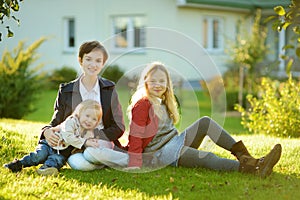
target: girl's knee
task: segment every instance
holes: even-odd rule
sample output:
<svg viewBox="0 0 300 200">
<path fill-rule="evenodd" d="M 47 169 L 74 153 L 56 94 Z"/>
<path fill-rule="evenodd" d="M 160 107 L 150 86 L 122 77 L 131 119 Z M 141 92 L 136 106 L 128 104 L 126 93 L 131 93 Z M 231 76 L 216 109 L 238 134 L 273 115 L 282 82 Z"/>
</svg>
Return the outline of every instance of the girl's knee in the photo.
<svg viewBox="0 0 300 200">
<path fill-rule="evenodd" d="M 68 162 L 67 160 L 69 166 L 73 169 L 83 171 L 90 171 L 95 169 L 95 166 L 91 163 L 89 162 L 84 158 L 82 153 L 78 153 L 73 155 L 72 155 L 68 158 Z"/>
<path fill-rule="evenodd" d="M 207 116 L 202 116 L 204 117 L 199 118 L 199 122 L 205 123 L 209 123 L 211 120 L 211 118 Z"/>
<path fill-rule="evenodd" d="M 203 129 L 208 129 L 209 126 L 211 121 L 211 118 L 207 116 L 202 116 L 204 117 L 199 118 L 197 122 L 198 123 L 198 127 L 199 126 Z"/>
</svg>

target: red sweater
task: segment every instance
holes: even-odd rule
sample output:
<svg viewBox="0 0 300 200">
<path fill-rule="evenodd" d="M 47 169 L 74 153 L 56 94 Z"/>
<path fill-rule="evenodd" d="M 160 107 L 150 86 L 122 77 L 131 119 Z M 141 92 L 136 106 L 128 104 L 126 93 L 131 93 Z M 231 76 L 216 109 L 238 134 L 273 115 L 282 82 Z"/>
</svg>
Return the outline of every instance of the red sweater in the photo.
<svg viewBox="0 0 300 200">
<path fill-rule="evenodd" d="M 129 155 L 129 160 L 128 167 L 134 167 L 132 166 L 142 167 L 142 154 L 145 148 L 152 140 L 156 134 L 158 129 L 158 117 L 154 113 L 153 107 L 148 99 L 144 97 L 135 104 L 131 112 L 132 116 L 129 133 L 129 141 L 128 145 L 129 147 L 128 151 Z"/>
</svg>

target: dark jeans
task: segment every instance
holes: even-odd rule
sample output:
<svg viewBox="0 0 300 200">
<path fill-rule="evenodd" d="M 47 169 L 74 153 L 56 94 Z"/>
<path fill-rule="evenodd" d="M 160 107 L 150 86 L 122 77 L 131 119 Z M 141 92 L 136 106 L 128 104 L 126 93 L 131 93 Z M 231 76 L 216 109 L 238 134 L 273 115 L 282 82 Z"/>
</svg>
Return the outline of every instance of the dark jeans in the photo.
<svg viewBox="0 0 300 200">
<path fill-rule="evenodd" d="M 67 158 L 62 155 L 57 153 L 57 150 L 53 149 L 46 141 L 47 140 L 43 140 L 42 139 L 36 148 L 35 152 L 32 152 L 25 156 L 20 160 L 23 166 L 25 167 L 36 166 L 40 164 L 42 164 L 59 169 L 66 163 Z"/>
</svg>

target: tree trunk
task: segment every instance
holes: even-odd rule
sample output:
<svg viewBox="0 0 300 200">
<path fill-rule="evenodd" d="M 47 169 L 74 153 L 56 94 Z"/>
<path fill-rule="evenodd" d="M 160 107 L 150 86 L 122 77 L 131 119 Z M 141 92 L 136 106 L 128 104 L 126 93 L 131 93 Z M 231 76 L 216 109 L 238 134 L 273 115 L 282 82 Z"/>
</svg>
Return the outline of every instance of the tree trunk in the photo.
<svg viewBox="0 0 300 200">
<path fill-rule="evenodd" d="M 244 77 L 244 67 L 242 66 L 240 66 L 239 71 L 239 86 L 238 101 L 240 106 L 243 106 L 243 93 Z"/>
</svg>

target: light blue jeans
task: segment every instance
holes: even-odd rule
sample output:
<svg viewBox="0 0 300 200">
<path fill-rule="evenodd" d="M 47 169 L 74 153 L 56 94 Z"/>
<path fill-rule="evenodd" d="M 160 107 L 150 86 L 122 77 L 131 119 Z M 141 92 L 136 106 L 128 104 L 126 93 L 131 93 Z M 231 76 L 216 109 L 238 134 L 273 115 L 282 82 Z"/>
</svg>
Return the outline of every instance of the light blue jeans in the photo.
<svg viewBox="0 0 300 200">
<path fill-rule="evenodd" d="M 114 150 L 114 146 L 107 143 L 106 144 L 100 141 L 99 140 L 100 146 L 101 147 L 97 148 L 89 147 L 85 149 L 83 153 L 77 153 L 70 156 L 67 162 L 72 169 L 83 171 L 90 171 L 103 168 L 104 166 L 115 167 L 127 167 L 128 161 L 128 154 Z"/>
</svg>

